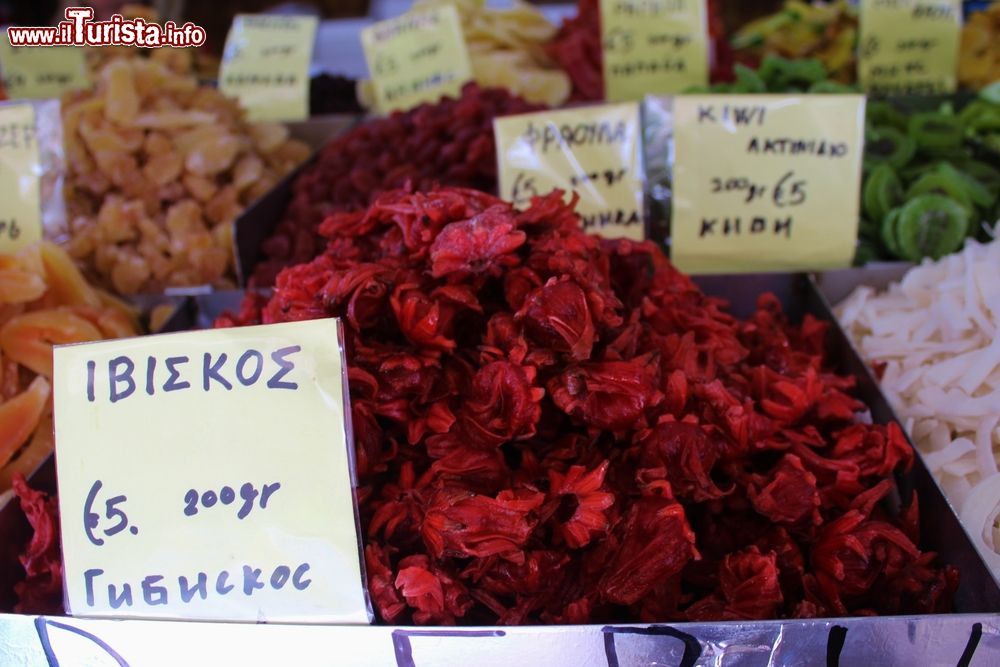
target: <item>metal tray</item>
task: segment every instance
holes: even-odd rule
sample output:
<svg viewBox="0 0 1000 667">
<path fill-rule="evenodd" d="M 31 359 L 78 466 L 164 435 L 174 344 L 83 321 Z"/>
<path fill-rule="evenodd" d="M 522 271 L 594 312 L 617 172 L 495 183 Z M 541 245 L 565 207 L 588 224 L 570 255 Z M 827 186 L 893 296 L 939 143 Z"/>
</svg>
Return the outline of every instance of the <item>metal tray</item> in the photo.
<svg viewBox="0 0 1000 667">
<path fill-rule="evenodd" d="M 211 644 L 203 655 L 213 664 L 273 664 L 292 655 L 331 656 L 317 659 L 317 664 L 400 665 L 539 665 L 571 664 L 616 667 L 623 665 L 721 665 L 746 666 L 822 664 L 833 665 L 1000 665 L 1000 590 L 919 458 L 911 471 L 899 479 L 900 501 L 915 489 L 920 495 L 922 548 L 939 552 L 943 560 L 959 568 L 962 577 L 955 603 L 956 613 L 947 615 L 642 625 L 537 626 L 514 628 L 428 628 L 234 624 L 42 618 L 0 614 L 0 665 L 6 652 L 20 656 L 23 665 L 83 664 L 89 655 L 110 656 L 108 665 L 178 664 L 190 661 L 191 649 L 203 641 Z M 830 357 L 838 360 L 839 371 L 856 375 L 858 396 L 869 406 L 873 421 L 883 424 L 895 419 L 889 406 L 832 315 L 818 282 L 804 274 L 756 274 L 740 276 L 701 276 L 695 280 L 707 293 L 729 299 L 732 313 L 743 318 L 753 312 L 759 294 L 774 292 L 793 321 L 808 313 L 830 323 Z M 191 297 L 170 323 L 176 329 L 206 327 L 224 310 L 236 310 L 243 295 L 238 291 Z M 12 575 L 10 563 L 0 563 L 0 577 L 9 581 Z M 827 290 L 834 283 L 827 275 L 819 279 Z M 9 587 L 8 581 L 0 581 L 0 593 Z"/>
<path fill-rule="evenodd" d="M 284 215 L 292 196 L 292 190 L 295 180 L 316 161 L 322 148 L 328 141 L 349 129 L 361 120 L 361 116 L 343 114 L 326 116 L 289 124 L 291 136 L 306 142 L 314 151 L 309 159 L 283 178 L 276 186 L 245 209 L 235 220 L 233 243 L 235 262 L 235 271 L 238 285 L 245 286 L 248 278 L 261 258 L 261 245 L 273 232 Z"/>
</svg>

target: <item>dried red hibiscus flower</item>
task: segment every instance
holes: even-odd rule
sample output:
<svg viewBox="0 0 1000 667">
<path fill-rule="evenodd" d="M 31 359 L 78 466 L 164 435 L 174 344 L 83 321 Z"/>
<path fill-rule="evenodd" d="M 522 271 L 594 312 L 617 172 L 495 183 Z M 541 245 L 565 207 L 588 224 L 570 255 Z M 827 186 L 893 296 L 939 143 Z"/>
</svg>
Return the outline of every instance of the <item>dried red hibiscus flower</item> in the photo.
<svg viewBox="0 0 1000 667">
<path fill-rule="evenodd" d="M 18 601 L 14 608 L 16 613 L 37 614 L 60 614 L 63 609 L 62 568 L 59 529 L 59 520 L 57 500 L 29 487 L 22 475 L 18 474 L 12 480 L 13 489 L 21 508 L 33 531 L 33 535 L 20 557 L 21 564 L 25 571 L 25 579 L 14 586 Z"/>
<path fill-rule="evenodd" d="M 853 423 L 862 404 L 849 395 L 852 380 L 832 373 L 822 354 L 826 325 L 809 317 L 799 326 L 787 323 L 775 298 L 765 295 L 751 319 L 739 322 L 674 268 L 654 245 L 586 236 L 560 193 L 537 199 L 523 212 L 480 192 L 452 188 L 423 193 L 398 190 L 379 197 L 369 209 L 330 215 L 321 226 L 328 250 L 314 260 L 283 271 L 268 302 L 249 296 L 239 314 L 221 317 L 218 327 L 339 316 L 345 325 L 369 586 L 379 617 L 386 623 L 488 624 L 747 619 L 851 614 L 936 612 L 949 608 L 958 573 L 917 548 L 917 504 L 895 518 L 878 502 L 893 488 L 892 472 L 910 467 L 913 454 L 898 428 Z"/>
</svg>

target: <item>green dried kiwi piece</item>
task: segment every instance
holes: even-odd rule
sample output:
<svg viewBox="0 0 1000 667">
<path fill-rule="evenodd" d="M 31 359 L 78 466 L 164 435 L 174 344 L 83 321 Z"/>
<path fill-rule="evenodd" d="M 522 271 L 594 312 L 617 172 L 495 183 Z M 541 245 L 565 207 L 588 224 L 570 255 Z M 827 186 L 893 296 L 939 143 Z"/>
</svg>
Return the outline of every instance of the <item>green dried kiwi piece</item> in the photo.
<svg viewBox="0 0 1000 667">
<path fill-rule="evenodd" d="M 735 84 L 733 86 L 738 92 L 745 93 L 767 93 L 767 87 L 765 82 L 756 71 L 744 65 L 738 63 L 734 65 Z"/>
<path fill-rule="evenodd" d="M 975 136 L 1000 131 L 1000 106 L 994 105 L 981 100 L 975 100 L 964 108 L 958 115 L 958 119 L 968 134 Z"/>
<path fill-rule="evenodd" d="M 937 172 L 960 181 L 965 185 L 967 195 L 971 201 L 976 207 L 985 209 L 993 203 L 995 196 L 982 184 L 974 177 L 961 171 L 951 164 L 947 162 L 942 162 L 937 167 Z"/>
<path fill-rule="evenodd" d="M 886 163 L 894 169 L 899 170 L 909 163 L 916 153 L 917 145 L 913 139 L 899 130 L 888 126 L 874 127 L 866 131 L 865 161 L 873 164 L 880 163 Z"/>
<path fill-rule="evenodd" d="M 864 186 L 862 199 L 863 209 L 867 217 L 872 220 L 882 220 L 890 210 L 901 202 L 903 195 L 903 189 L 902 184 L 895 172 L 888 164 L 879 164 L 869 175 Z"/>
<path fill-rule="evenodd" d="M 813 84 L 808 88 L 807 92 L 811 94 L 853 94 L 858 92 L 857 87 L 832 80 L 823 80 Z"/>
<path fill-rule="evenodd" d="M 872 126 L 888 126 L 904 132 L 908 129 L 908 117 L 888 102 L 872 100 L 868 102 L 866 113 L 866 122 Z"/>
<path fill-rule="evenodd" d="M 957 169 L 964 174 L 973 178 L 985 188 L 990 193 L 1000 193 L 1000 171 L 989 164 L 976 160 L 965 160 L 955 165 Z M 997 195 L 993 194 L 994 201 Z"/>
<path fill-rule="evenodd" d="M 887 215 L 883 218 L 880 230 L 880 238 L 890 255 L 897 257 L 901 257 L 901 252 L 896 233 L 896 227 L 898 223 L 901 208 L 896 208 L 889 211 Z"/>
<path fill-rule="evenodd" d="M 961 147 L 964 134 L 962 125 L 957 117 L 937 112 L 924 112 L 911 115 L 908 126 L 908 135 L 912 137 L 920 149 L 930 152 L 940 152 Z"/>
<path fill-rule="evenodd" d="M 908 187 L 905 196 L 907 200 L 926 194 L 935 194 L 948 197 L 965 210 L 968 217 L 972 217 L 975 209 L 968 191 L 965 179 L 955 173 L 942 172 L 939 164 L 936 168 L 922 175 Z"/>
<path fill-rule="evenodd" d="M 969 220 L 966 211 L 959 204 L 945 196 L 937 194 L 923 194 L 908 201 L 900 210 L 895 226 L 895 238 L 903 258 L 915 262 L 926 256 L 936 260 L 959 249 L 966 235 Z"/>
<path fill-rule="evenodd" d="M 898 172 L 900 179 L 905 183 L 911 183 L 927 173 L 932 171 L 936 168 L 936 163 L 929 161 L 918 161 L 908 165 Z"/>
</svg>

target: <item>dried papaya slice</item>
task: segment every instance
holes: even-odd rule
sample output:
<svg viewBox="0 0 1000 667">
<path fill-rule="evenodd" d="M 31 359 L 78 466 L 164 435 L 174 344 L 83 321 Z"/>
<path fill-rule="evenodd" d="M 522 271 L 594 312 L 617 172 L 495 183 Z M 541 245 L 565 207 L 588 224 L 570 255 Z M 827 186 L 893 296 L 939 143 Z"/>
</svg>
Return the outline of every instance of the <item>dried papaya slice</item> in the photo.
<svg viewBox="0 0 1000 667">
<path fill-rule="evenodd" d="M 11 320 L 0 331 L 0 348 L 5 356 L 38 373 L 47 377 L 52 376 L 52 348 L 54 344 L 61 344 L 102 340 L 103 336 L 98 328 L 86 319 L 67 310 L 59 309 L 51 309 L 26 313 Z"/>
<path fill-rule="evenodd" d="M 0 302 L 9 304 L 26 303 L 34 301 L 42 297 L 46 291 L 46 283 L 42 276 L 15 266 L 0 267 Z"/>
<path fill-rule="evenodd" d="M 49 398 L 51 387 L 46 378 L 40 376 L 35 378 L 25 391 L 6 402 L 0 405 L 0 466 L 4 466 L 19 449 L 37 428 Z"/>
<path fill-rule="evenodd" d="M 50 293 L 57 303 L 67 305 L 84 305 L 96 307 L 102 305 L 95 289 L 89 285 L 76 265 L 67 253 L 61 247 L 49 242 L 43 242 L 40 246 L 40 252 Z"/>
<path fill-rule="evenodd" d="M 42 416 L 28 444 L 22 448 L 17 456 L 5 466 L 0 466 L 0 489 L 10 488 L 13 477 L 18 474 L 22 474 L 27 478 L 38 469 L 54 449 L 54 439 L 53 420 L 51 412 Z"/>
</svg>

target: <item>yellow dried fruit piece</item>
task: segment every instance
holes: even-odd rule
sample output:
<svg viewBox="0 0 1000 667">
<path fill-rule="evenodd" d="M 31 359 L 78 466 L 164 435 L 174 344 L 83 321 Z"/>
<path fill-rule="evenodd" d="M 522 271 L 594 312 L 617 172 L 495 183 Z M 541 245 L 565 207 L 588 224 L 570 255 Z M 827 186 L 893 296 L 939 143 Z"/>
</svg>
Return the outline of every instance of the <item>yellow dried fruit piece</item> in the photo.
<svg viewBox="0 0 1000 667">
<path fill-rule="evenodd" d="M 108 119 L 123 125 L 131 124 L 139 113 L 141 102 L 134 80 L 132 67 L 128 61 L 117 61 L 109 64 L 102 74 L 105 80 L 105 114 Z"/>
<path fill-rule="evenodd" d="M 143 290 L 145 283 L 149 280 L 151 272 L 149 267 L 140 255 L 130 255 L 124 257 L 113 266 L 110 273 L 111 282 L 115 290 L 122 294 L 136 294 Z"/>
<path fill-rule="evenodd" d="M 195 200 L 188 199 L 176 203 L 167 210 L 165 222 L 165 226 L 170 235 L 175 237 L 190 233 L 196 230 L 203 230 L 205 225 L 202 216 L 201 208 Z"/>
<path fill-rule="evenodd" d="M 183 170 L 183 158 L 177 153 L 172 151 L 153 156 L 143 167 L 143 174 L 146 179 L 158 186 L 164 186 L 176 180 L 180 175 Z"/>
<path fill-rule="evenodd" d="M 177 310 L 177 306 L 170 304 L 161 304 L 154 307 L 150 312 L 149 326 L 151 333 L 159 332 Z"/>
<path fill-rule="evenodd" d="M 44 279 L 36 273 L 31 272 L 15 265 L 0 267 L 0 302 L 7 304 L 14 304 L 25 303 L 37 300 L 45 294 L 46 286 Z"/>
<path fill-rule="evenodd" d="M 235 187 L 229 185 L 221 189 L 205 206 L 205 213 L 208 219 L 215 224 L 230 223 L 239 215 L 242 210 L 238 197 L 238 193 Z"/>
<path fill-rule="evenodd" d="M 173 129 L 214 123 L 216 119 L 215 114 L 198 111 L 191 111 L 175 110 L 173 111 L 164 111 L 143 113 L 136 117 L 134 123 L 136 127 L 155 129 Z"/>
<path fill-rule="evenodd" d="M 16 458 L 0 469 L 0 489 L 9 488 L 15 475 L 20 474 L 28 477 L 42 465 L 54 449 L 54 426 L 51 411 L 46 409 L 38 424 L 28 444 L 22 448 Z"/>
<path fill-rule="evenodd" d="M 203 177 L 192 174 L 186 174 L 181 181 L 189 194 L 200 202 L 205 202 L 212 198 L 219 188 L 214 181 Z"/>
<path fill-rule="evenodd" d="M 187 155 L 185 162 L 185 167 L 187 171 L 200 176 L 211 176 L 228 169 L 233 163 L 241 147 L 240 141 L 235 137 L 229 134 L 221 134 L 213 137 L 206 142 L 192 149 Z"/>
<path fill-rule="evenodd" d="M 277 149 L 280 145 L 288 139 L 289 135 L 289 131 L 285 126 L 275 123 L 259 123 L 250 126 L 249 130 L 251 138 L 256 148 L 265 154 Z"/>
<path fill-rule="evenodd" d="M 261 159 L 257 155 L 251 154 L 243 157 L 237 162 L 233 170 L 233 185 L 237 190 L 242 191 L 252 185 L 260 179 L 264 172 L 265 165 Z"/>
<path fill-rule="evenodd" d="M 103 336 L 93 324 L 68 310 L 62 309 L 49 309 L 25 313 L 12 319 L 0 331 L 0 348 L 5 356 L 41 375 L 52 377 L 52 345 L 101 340 Z"/>
<path fill-rule="evenodd" d="M 50 383 L 43 377 L 36 377 L 25 391 L 0 405 L 0 466 L 4 466 L 33 433 L 38 425 L 51 393 Z"/>
<path fill-rule="evenodd" d="M 61 304 L 72 305 L 98 306 L 100 302 L 97 292 L 89 285 L 80 271 L 68 254 L 60 247 L 50 242 L 41 242 L 40 247 L 40 254 L 44 269 L 49 294 Z"/>
</svg>

